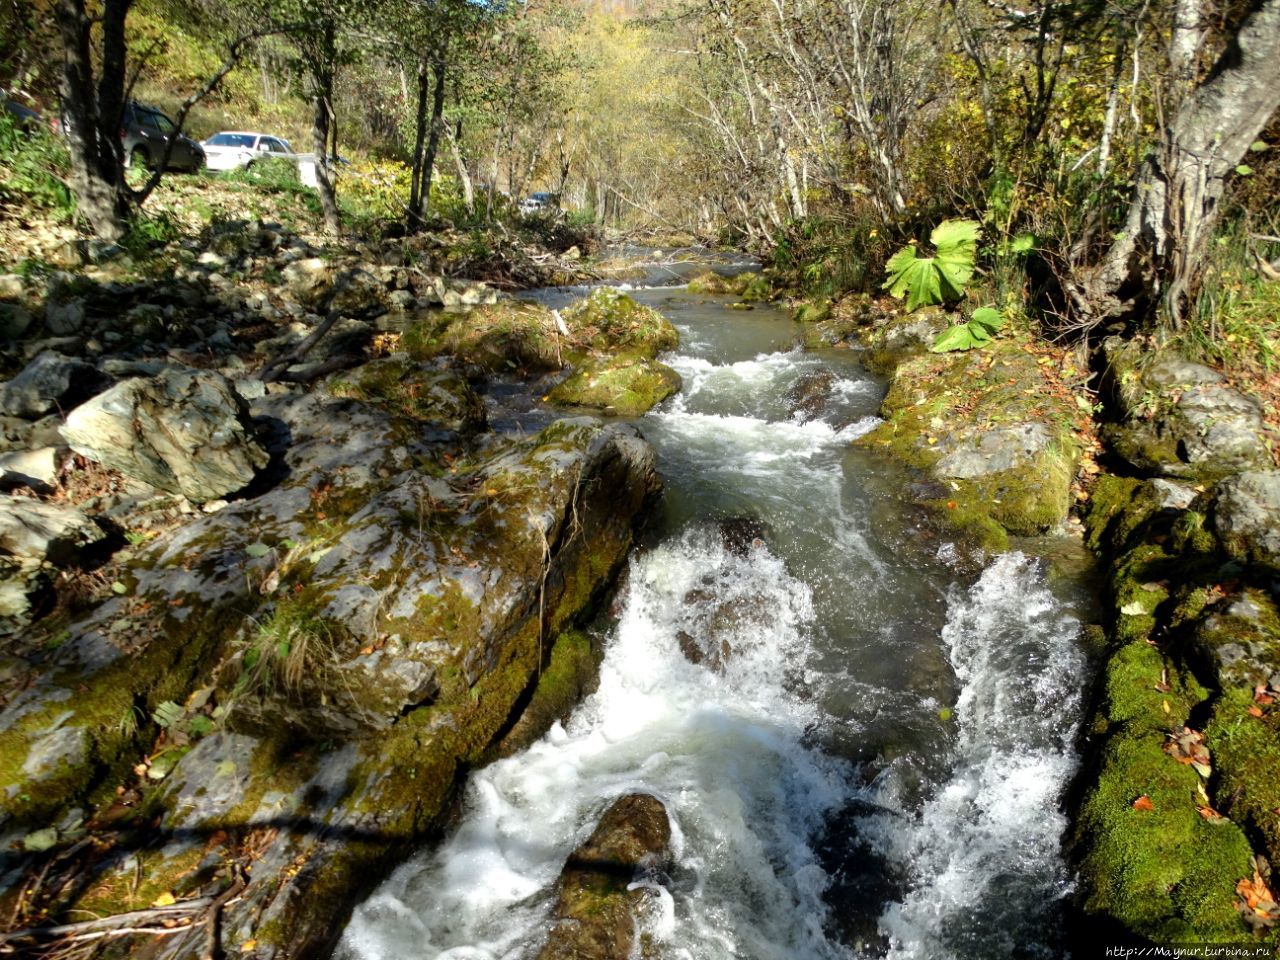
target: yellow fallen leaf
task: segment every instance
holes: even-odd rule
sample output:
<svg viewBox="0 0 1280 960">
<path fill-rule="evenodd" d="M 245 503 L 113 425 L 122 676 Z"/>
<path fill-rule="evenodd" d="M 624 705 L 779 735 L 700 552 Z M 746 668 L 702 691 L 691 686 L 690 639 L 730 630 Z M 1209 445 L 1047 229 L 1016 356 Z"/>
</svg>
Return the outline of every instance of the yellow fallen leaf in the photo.
<svg viewBox="0 0 1280 960">
<path fill-rule="evenodd" d="M 251 951 L 256 948 L 256 939 L 250 939 L 243 942 L 240 946 L 240 950 L 242 953 Z"/>
<path fill-rule="evenodd" d="M 164 892 L 152 903 L 152 907 L 164 907 L 176 904 L 176 899 L 171 892 Z"/>
<path fill-rule="evenodd" d="M 1169 704 L 1167 700 L 1162 700 L 1162 707 L 1163 711 L 1167 714 L 1171 713 L 1171 709 Z"/>
</svg>

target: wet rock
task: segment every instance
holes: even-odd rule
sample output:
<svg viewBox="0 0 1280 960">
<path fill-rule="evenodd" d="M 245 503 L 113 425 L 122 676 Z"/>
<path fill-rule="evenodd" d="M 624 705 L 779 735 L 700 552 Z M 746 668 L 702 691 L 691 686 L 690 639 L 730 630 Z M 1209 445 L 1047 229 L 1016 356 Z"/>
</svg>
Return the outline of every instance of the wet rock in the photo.
<svg viewBox="0 0 1280 960">
<path fill-rule="evenodd" d="M 736 556 L 746 558 L 752 550 L 762 547 L 768 535 L 768 527 L 758 518 L 749 516 L 728 517 L 717 521 L 716 525 L 725 548 Z"/>
<path fill-rule="evenodd" d="M 1246 471 L 1220 482 L 1215 489 L 1214 528 L 1226 552 L 1235 559 L 1261 565 L 1280 573 L 1280 471 Z"/>
<path fill-rule="evenodd" d="M 786 392 L 785 397 L 792 416 L 802 421 L 807 421 L 821 416 L 829 402 L 835 375 L 829 371 L 816 371 L 801 375 Z"/>
<path fill-rule="evenodd" d="M 102 530 L 78 509 L 68 505 L 49 503 L 22 497 L 0 495 L 0 553 L 27 559 L 63 564 L 73 561 L 80 549 L 101 539 L 104 535 Z"/>
<path fill-rule="evenodd" d="M 89 363 L 51 351 L 47 351 L 40 354 L 9 382 L 0 386 L 0 412 L 10 416 L 34 419 L 57 410 L 67 410 L 107 385 L 109 381 Z"/>
<path fill-rule="evenodd" d="M 636 955 L 638 947 L 635 913 L 642 910 L 652 893 L 643 887 L 627 890 L 634 881 L 647 879 L 653 884 L 669 866 L 671 829 L 666 809 L 660 800 L 648 794 L 629 794 L 613 802 L 588 840 L 571 855 L 561 875 L 555 922 L 537 960 L 619 960 Z"/>
<path fill-rule="evenodd" d="M 267 454 L 255 438 L 246 405 L 226 378 L 211 371 L 167 371 L 151 378 L 137 378 L 124 381 L 74 410 L 60 432 L 75 451 L 160 489 L 181 494 L 196 502 L 219 498 L 244 488 L 267 462 Z"/>
</svg>

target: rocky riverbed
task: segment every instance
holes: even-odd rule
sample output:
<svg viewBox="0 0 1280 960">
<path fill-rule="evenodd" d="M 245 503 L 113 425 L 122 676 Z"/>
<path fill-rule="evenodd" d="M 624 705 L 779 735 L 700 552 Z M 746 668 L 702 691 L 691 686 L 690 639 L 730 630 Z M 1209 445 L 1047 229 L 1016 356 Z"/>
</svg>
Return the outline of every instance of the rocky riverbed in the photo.
<svg viewBox="0 0 1280 960">
<path fill-rule="evenodd" d="M 275 226 L 253 223 L 220 233 L 164 276 L 112 278 L 113 267 L 44 279 L 3 278 L 11 379 L 0 387 L 4 429 L 0 505 L 0 900 L 14 920 L 4 941 L 29 950 L 71 935 L 109 946 L 122 929 L 156 931 L 133 946 L 158 955 L 308 956 L 325 951 L 353 900 L 415 844 L 437 831 L 465 771 L 541 735 L 591 684 L 599 650 L 583 628 L 604 597 L 660 489 L 651 450 L 630 425 L 557 417 L 557 411 L 641 412 L 679 384 L 653 357 L 676 340 L 662 316 L 610 291 L 561 312 L 503 302 L 483 283 L 442 279 L 374 252 L 333 257 Z M 553 390 L 542 431 L 510 433 L 489 428 L 488 387 L 500 381 L 532 403 Z M 604 373 L 657 370 L 661 388 L 611 387 Z M 558 382 L 576 377 L 594 388 L 588 395 Z"/>
</svg>

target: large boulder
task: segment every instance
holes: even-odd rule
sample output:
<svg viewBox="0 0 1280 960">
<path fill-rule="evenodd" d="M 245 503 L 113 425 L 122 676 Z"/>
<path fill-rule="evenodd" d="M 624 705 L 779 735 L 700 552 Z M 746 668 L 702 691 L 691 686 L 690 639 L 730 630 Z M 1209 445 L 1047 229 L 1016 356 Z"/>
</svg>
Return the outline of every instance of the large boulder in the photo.
<svg viewBox="0 0 1280 960">
<path fill-rule="evenodd" d="M 645 886 L 636 886 L 636 880 L 658 881 L 669 867 L 671 830 L 667 812 L 661 801 L 649 794 L 636 793 L 623 796 L 610 806 L 587 841 L 570 855 L 560 878 L 555 922 L 537 960 L 621 960 L 638 954 L 636 914 L 643 911 L 653 892 Z"/>
<path fill-rule="evenodd" d="M 1260 565 L 1280 572 L 1280 471 L 1266 471 L 1247 471 L 1225 479 L 1215 488 L 1214 529 L 1226 552 L 1235 559 Z"/>
<path fill-rule="evenodd" d="M 61 431 L 68 445 L 85 456 L 160 489 L 184 495 L 197 503 L 217 499 L 244 488 L 268 461 L 268 455 L 256 438 L 246 405 L 227 378 L 212 371 L 168 370 L 154 377 L 128 379 L 72 411 Z"/>
<path fill-rule="evenodd" d="M 592 409 L 608 415 L 627 416 L 640 416 L 678 391 L 682 383 L 679 374 L 666 365 L 653 360 L 639 360 L 631 362 L 616 363 L 607 361 L 587 362 L 549 392 L 548 400 L 559 405 Z"/>
<path fill-rule="evenodd" d="M 41 353 L 10 381 L 0 386 L 0 413 L 13 417 L 35 419 L 55 411 L 69 409 L 98 390 L 103 389 L 110 381 L 91 364 L 51 351 Z"/>
<path fill-rule="evenodd" d="M 104 536 L 103 531 L 77 508 L 64 504 L 46 503 L 28 498 L 0 495 L 0 554 L 4 554 L 60 564 L 72 561 L 80 549 L 99 540 Z"/>
<path fill-rule="evenodd" d="M 252 837 L 248 886 L 221 912 L 221 951 L 229 956 L 321 955 L 332 945 L 349 905 L 381 874 L 435 829 L 461 774 L 503 750 L 512 731 L 535 737 L 566 708 L 563 687 L 580 688 L 593 653 L 576 632 L 624 560 L 638 522 L 658 491 L 652 451 L 633 428 L 584 419 L 560 421 L 532 438 L 492 442 L 489 456 L 464 468 L 413 419 L 386 407 L 319 395 L 282 394 L 258 400 L 253 413 L 275 426 L 272 445 L 282 458 L 280 483 L 161 535 L 134 553 L 96 609 L 62 627 L 25 688 L 11 697 L 0 716 L 0 857 L 22 859 L 22 837 L 85 821 L 86 803 L 105 797 L 93 823 L 131 816 L 158 841 L 137 852 L 105 850 L 56 915 L 116 913 L 151 903 L 160 894 L 215 896 L 233 879 L 220 865 L 244 859 Z M 167 956 L 195 958 L 206 950 L 203 937 L 178 937 Z M 541 727 L 521 724 L 526 704 L 543 704 Z M 160 717 L 166 726 L 160 752 L 153 750 Z"/>
<path fill-rule="evenodd" d="M 1121 414 L 1120 421 L 1107 429 L 1106 437 L 1113 449 L 1133 466 L 1148 475 L 1210 479 L 1271 465 L 1272 459 L 1264 437 L 1263 408 L 1257 399 L 1231 387 L 1217 371 L 1167 352 L 1152 356 L 1135 344 L 1110 337 L 1103 345 L 1108 366 L 1108 382 Z"/>
</svg>

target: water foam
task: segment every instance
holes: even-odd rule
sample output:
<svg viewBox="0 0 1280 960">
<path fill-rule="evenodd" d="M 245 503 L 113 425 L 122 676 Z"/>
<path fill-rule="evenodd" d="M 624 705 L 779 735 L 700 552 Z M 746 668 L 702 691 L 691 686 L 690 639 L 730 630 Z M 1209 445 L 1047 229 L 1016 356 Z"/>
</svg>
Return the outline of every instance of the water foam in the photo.
<svg viewBox="0 0 1280 960">
<path fill-rule="evenodd" d="M 917 814 L 882 818 L 876 832 L 885 856 L 907 867 L 909 892 L 886 910 L 880 928 L 890 937 L 892 960 L 943 957 L 1053 956 L 1057 911 L 1069 883 L 1058 847 L 1067 822 L 1059 808 L 1062 792 L 1076 765 L 1072 744 L 1079 722 L 1085 661 L 1077 642 L 1079 624 L 1049 592 L 1037 563 L 1015 552 L 998 558 L 967 593 L 955 592 L 942 636 L 962 690 L 954 711 L 957 726 L 952 773 Z M 879 801 L 891 809 L 898 803 L 891 775 L 881 782 Z"/>
<path fill-rule="evenodd" d="M 650 920 L 652 932 L 679 953 L 698 958 L 783 957 L 822 960 L 839 955 L 823 934 L 825 876 L 809 844 L 847 793 L 847 771 L 804 744 L 805 730 L 817 719 L 815 709 L 787 692 L 786 679 L 808 656 L 806 632 L 813 615 L 811 593 L 763 546 L 740 556 L 726 550 L 713 531 L 690 531 L 633 562 L 627 597 L 601 669 L 600 687 L 570 719 L 524 753 L 474 773 L 467 789 L 465 823 L 438 851 L 404 865 L 355 913 L 338 954 L 363 960 L 415 957 L 495 960 L 529 951 L 545 934 L 554 879 L 570 851 L 583 841 L 612 798 L 635 789 L 651 792 L 666 803 L 675 827 L 675 896 Z M 681 632 L 688 629 L 709 659 L 697 666 L 680 653 Z"/>
</svg>

